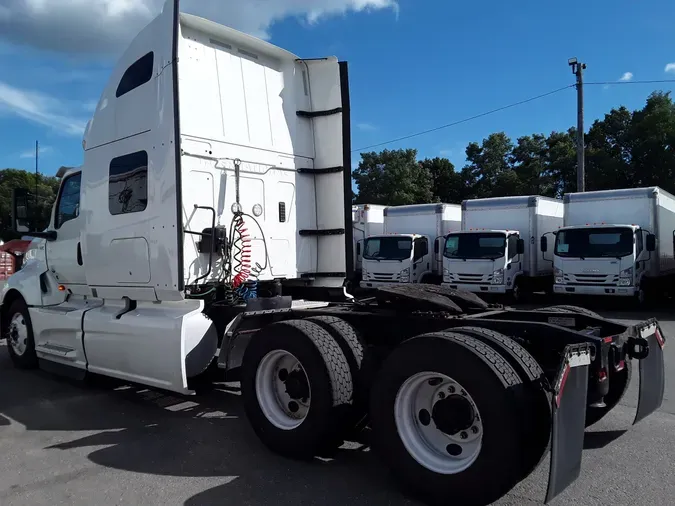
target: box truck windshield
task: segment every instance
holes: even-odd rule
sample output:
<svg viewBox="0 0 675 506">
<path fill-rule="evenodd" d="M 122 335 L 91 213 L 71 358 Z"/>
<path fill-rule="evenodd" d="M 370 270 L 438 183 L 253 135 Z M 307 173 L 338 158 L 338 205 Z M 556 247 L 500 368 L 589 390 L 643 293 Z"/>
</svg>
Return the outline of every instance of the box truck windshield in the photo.
<svg viewBox="0 0 675 506">
<path fill-rule="evenodd" d="M 466 233 L 464 234 L 451 234 L 447 236 L 444 253 L 447 258 L 470 259 L 495 259 L 505 256 L 506 238 L 504 234 L 498 233 Z"/>
<path fill-rule="evenodd" d="M 412 239 L 408 237 L 395 237 L 374 237 L 366 240 L 364 249 L 363 258 L 370 260 L 404 260 L 410 257 L 412 246 Z"/>
<path fill-rule="evenodd" d="M 561 257 L 586 258 L 614 257 L 618 258 L 633 255 L 633 232 L 631 228 L 617 227 L 606 228 L 589 228 L 562 230 L 557 234 L 555 250 L 555 254 Z"/>
</svg>

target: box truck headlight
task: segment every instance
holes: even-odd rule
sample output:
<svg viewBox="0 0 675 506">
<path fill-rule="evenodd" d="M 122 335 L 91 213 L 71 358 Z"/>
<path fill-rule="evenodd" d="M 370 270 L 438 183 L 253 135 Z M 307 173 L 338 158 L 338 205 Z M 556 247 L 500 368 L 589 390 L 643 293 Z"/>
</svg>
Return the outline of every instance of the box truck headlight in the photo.
<svg viewBox="0 0 675 506">
<path fill-rule="evenodd" d="M 491 283 L 496 285 L 505 283 L 504 282 L 504 270 L 505 269 L 501 268 L 493 272 L 492 282 Z"/>
<path fill-rule="evenodd" d="M 408 268 L 404 268 L 400 273 L 400 278 L 401 282 L 409 282 L 410 278 L 410 269 Z"/>
<path fill-rule="evenodd" d="M 450 275 L 450 271 L 446 268 L 443 268 L 443 281 L 449 282 L 451 277 Z"/>
<path fill-rule="evenodd" d="M 563 284 L 565 283 L 564 279 L 564 275 L 563 271 L 559 268 L 555 267 L 557 268 L 554 268 L 554 274 L 555 278 L 554 283 L 557 284 Z"/>
<path fill-rule="evenodd" d="M 630 268 L 625 269 L 620 272 L 620 278 L 632 278 L 633 276 L 633 267 L 628 267 Z"/>
</svg>

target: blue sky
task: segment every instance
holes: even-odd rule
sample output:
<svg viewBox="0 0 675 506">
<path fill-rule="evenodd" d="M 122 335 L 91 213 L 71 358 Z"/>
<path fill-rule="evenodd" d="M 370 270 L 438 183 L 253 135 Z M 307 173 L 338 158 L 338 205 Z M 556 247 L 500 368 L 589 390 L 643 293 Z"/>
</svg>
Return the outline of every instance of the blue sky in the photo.
<svg viewBox="0 0 675 506">
<path fill-rule="evenodd" d="M 187 0 L 186 8 L 205 14 L 213 13 L 217 20 L 263 37 L 305 58 L 333 54 L 349 62 L 352 100 L 353 148 L 359 148 L 454 121 L 574 83 L 567 59 L 574 56 L 587 63 L 586 81 L 602 81 L 675 79 L 675 40 L 673 30 L 675 3 L 671 0 L 640 2 L 624 0 L 569 0 L 565 2 L 413 0 L 261 0 L 254 9 L 230 0 Z M 0 167 L 34 168 L 32 156 L 36 138 L 42 146 L 41 172 L 53 174 L 60 165 L 78 165 L 82 162 L 81 132 L 104 85 L 115 56 L 134 31 L 158 10 L 161 0 L 137 0 L 133 8 L 127 0 L 69 0 L 33 2 L 0 0 Z M 573 88 L 543 99 L 427 135 L 373 149 L 416 147 L 421 157 L 446 156 L 461 168 L 467 142 L 479 141 L 494 131 L 504 131 L 515 140 L 520 135 L 566 129 L 576 123 L 576 96 Z M 616 106 L 641 107 L 649 93 L 657 89 L 673 90 L 675 83 L 658 84 L 590 85 L 585 88 L 586 126 Z"/>
</svg>

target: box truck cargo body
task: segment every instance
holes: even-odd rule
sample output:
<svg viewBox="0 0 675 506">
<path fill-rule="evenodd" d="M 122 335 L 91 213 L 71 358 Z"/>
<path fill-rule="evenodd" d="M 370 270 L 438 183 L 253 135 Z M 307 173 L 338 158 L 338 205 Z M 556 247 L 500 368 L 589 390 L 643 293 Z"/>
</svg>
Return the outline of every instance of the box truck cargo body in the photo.
<svg viewBox="0 0 675 506">
<path fill-rule="evenodd" d="M 357 279 L 361 279 L 361 268 L 363 247 L 365 239 L 372 235 L 382 234 L 384 230 L 384 210 L 386 206 L 369 204 L 361 204 L 352 206 L 353 251 L 355 272 Z"/>
<path fill-rule="evenodd" d="M 438 203 L 387 207 L 384 211 L 384 234 L 367 238 L 363 255 L 363 275 L 361 286 L 365 288 L 373 288 L 392 283 L 440 283 L 442 276 L 442 253 L 445 234 L 461 229 L 461 205 Z"/>
<path fill-rule="evenodd" d="M 563 205 L 561 200 L 537 196 L 517 196 L 467 200 L 462 205 L 462 230 L 448 235 L 445 243 L 443 263 L 443 285 L 484 294 L 511 294 L 518 298 L 523 294 L 541 290 L 551 290 L 553 282 L 553 266 L 551 261 L 546 259 L 538 246 L 540 237 L 557 229 L 563 222 Z"/>
<path fill-rule="evenodd" d="M 551 238 L 555 271 L 554 292 L 561 294 L 634 296 L 640 301 L 644 301 L 646 294 L 659 292 L 666 288 L 675 271 L 674 249 L 675 233 L 675 197 L 658 187 L 609 190 L 568 194 L 564 196 L 565 216 L 564 225 L 555 236 L 542 239 L 541 249 L 548 250 Z"/>
</svg>

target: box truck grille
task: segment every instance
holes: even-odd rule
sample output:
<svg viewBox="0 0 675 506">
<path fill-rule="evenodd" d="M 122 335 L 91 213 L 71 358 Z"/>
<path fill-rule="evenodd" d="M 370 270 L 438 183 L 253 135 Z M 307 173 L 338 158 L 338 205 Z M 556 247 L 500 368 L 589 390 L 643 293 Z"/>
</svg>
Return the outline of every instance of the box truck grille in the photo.
<svg viewBox="0 0 675 506">
<path fill-rule="evenodd" d="M 367 280 L 373 281 L 386 282 L 395 282 L 399 281 L 400 277 L 400 273 L 387 273 L 367 272 Z"/>
<path fill-rule="evenodd" d="M 618 285 L 619 277 L 618 275 L 592 274 L 565 274 L 565 280 L 567 284 L 576 285 L 593 285 L 614 286 Z"/>
<path fill-rule="evenodd" d="M 477 284 L 490 283 L 492 279 L 493 275 L 491 274 L 480 274 L 458 273 L 450 273 L 450 282 L 472 284 Z"/>
</svg>

